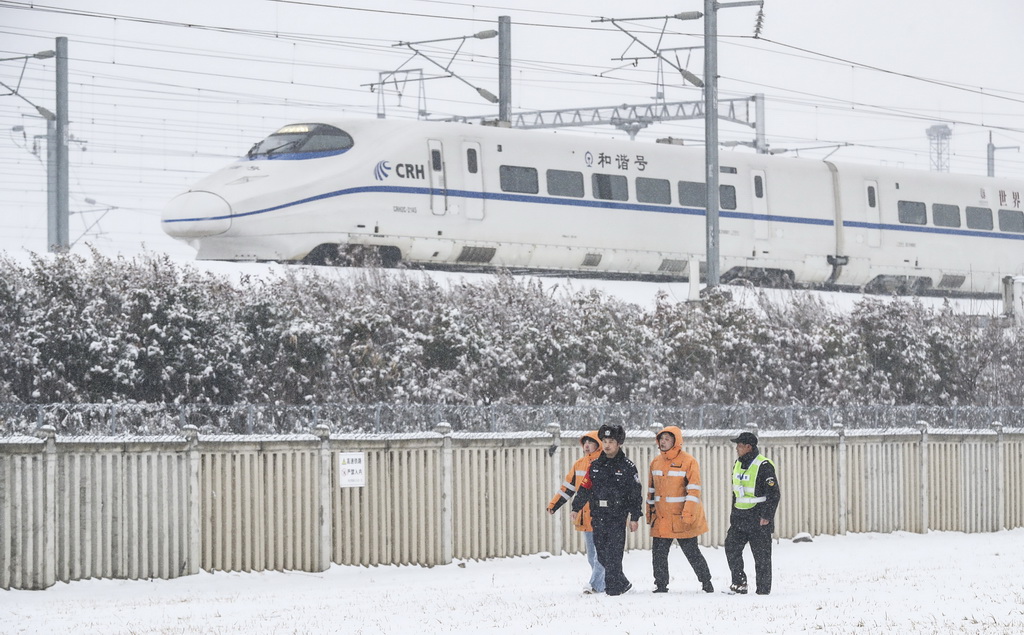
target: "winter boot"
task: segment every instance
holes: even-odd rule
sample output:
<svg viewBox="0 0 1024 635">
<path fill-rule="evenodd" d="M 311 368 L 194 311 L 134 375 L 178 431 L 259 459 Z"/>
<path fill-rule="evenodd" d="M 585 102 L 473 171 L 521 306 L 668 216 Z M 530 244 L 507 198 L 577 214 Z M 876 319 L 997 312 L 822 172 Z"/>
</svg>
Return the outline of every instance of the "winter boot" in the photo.
<svg viewBox="0 0 1024 635">
<path fill-rule="evenodd" d="M 746 583 L 740 584 L 730 584 L 730 591 L 737 594 L 745 594 L 749 591 Z"/>
<path fill-rule="evenodd" d="M 711 579 L 703 582 L 702 587 L 703 592 L 708 593 L 714 593 L 714 588 Z"/>
</svg>

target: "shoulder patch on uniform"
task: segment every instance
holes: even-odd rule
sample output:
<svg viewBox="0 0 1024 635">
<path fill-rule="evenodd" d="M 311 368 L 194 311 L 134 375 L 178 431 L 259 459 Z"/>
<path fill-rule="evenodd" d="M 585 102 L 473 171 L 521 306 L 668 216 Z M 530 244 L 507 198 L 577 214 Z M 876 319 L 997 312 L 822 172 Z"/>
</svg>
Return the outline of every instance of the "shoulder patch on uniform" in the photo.
<svg viewBox="0 0 1024 635">
<path fill-rule="evenodd" d="M 770 487 L 774 487 L 776 485 L 774 477 L 770 477 L 766 479 L 766 485 Z"/>
</svg>

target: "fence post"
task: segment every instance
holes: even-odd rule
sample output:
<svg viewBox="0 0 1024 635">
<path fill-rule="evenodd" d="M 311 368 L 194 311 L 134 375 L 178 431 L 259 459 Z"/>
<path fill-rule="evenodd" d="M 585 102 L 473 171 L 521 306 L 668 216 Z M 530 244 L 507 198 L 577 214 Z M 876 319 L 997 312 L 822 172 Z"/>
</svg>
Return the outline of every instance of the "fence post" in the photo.
<svg viewBox="0 0 1024 635">
<path fill-rule="evenodd" d="M 44 472 L 43 529 L 43 545 L 42 564 L 37 589 L 45 589 L 54 585 L 56 581 L 56 496 L 57 476 L 56 431 L 53 425 L 44 425 L 39 428 L 38 432 L 44 441 L 43 448 Z"/>
<path fill-rule="evenodd" d="M 552 437 L 552 445 L 550 449 L 552 482 L 560 484 L 563 476 L 561 472 L 562 458 L 562 452 L 560 438 L 561 434 L 560 425 L 556 422 L 547 424 L 547 431 Z M 560 555 L 563 551 L 563 514 L 557 513 L 552 515 L 552 535 L 551 554 Z"/>
<path fill-rule="evenodd" d="M 320 440 L 319 455 L 320 460 L 319 479 L 319 505 L 318 524 L 319 532 L 318 571 L 325 571 L 330 568 L 333 557 L 333 542 L 332 538 L 333 518 L 332 461 L 332 454 L 330 446 L 330 428 L 328 424 L 321 423 L 315 426 L 314 433 Z"/>
<path fill-rule="evenodd" d="M 192 575 L 199 573 L 201 561 L 201 504 L 200 477 L 200 453 L 198 447 L 199 437 L 199 431 L 197 426 L 190 424 L 183 426 L 182 431 L 186 439 L 186 456 L 188 464 L 188 515 L 187 519 L 188 527 L 188 543 L 184 575 Z"/>
<path fill-rule="evenodd" d="M 921 531 L 918 533 L 926 534 L 930 528 L 929 507 L 929 446 L 928 423 L 924 421 L 918 420 L 917 425 L 921 434 L 921 460 L 919 476 L 920 476 L 920 501 Z"/>
<path fill-rule="evenodd" d="M 995 476 L 995 508 L 996 512 L 995 517 L 995 530 L 1001 530 L 1006 528 L 1005 502 L 1004 498 L 1005 494 L 1005 486 L 1006 476 L 1004 473 L 1004 463 L 1003 459 L 1004 447 L 1004 440 L 1003 427 L 1001 422 L 993 422 L 992 428 L 996 434 L 994 465 L 993 473 Z"/>
<path fill-rule="evenodd" d="M 837 469 L 838 519 L 838 531 L 840 535 L 846 535 L 848 530 L 848 483 L 847 446 L 845 436 L 845 427 L 841 424 L 834 424 L 833 427 L 838 436 L 837 455 Z"/>
<path fill-rule="evenodd" d="M 442 422 L 436 425 L 434 431 L 442 436 L 441 455 L 441 523 L 440 531 L 441 537 L 441 564 L 450 564 L 454 558 L 454 544 L 453 505 L 454 496 L 453 487 L 453 469 L 452 426 L 446 422 Z"/>
</svg>

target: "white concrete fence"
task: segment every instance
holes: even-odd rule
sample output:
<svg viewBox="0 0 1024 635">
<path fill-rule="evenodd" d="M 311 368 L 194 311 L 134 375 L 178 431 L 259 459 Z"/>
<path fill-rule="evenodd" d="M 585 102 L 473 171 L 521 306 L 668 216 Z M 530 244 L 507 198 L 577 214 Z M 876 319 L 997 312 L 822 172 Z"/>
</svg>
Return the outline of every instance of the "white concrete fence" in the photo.
<svg viewBox="0 0 1024 635">
<path fill-rule="evenodd" d="M 325 570 L 332 563 L 355 565 L 398 564 L 439 565 L 457 560 L 582 551 L 583 543 L 570 526 L 566 507 L 552 518 L 544 508 L 579 453 L 578 432 L 563 432 L 553 425 L 546 432 L 501 434 L 455 433 L 444 423 L 433 434 L 332 436 L 324 425 L 313 434 L 283 437 L 201 436 L 189 425 L 181 437 L 137 438 L 58 438 L 44 427 L 41 437 L 0 438 L 0 589 L 44 589 L 58 582 L 94 578 L 170 578 L 206 571 Z M 932 530 L 982 532 L 1024 526 L 1024 430 L 937 431 L 921 428 L 895 431 L 768 432 L 761 435 L 761 448 L 777 465 L 783 496 L 777 520 L 777 536 Z M 710 532 L 702 537 L 702 545 L 722 545 L 728 524 L 733 431 L 691 432 L 684 447 L 700 461 Z M 630 431 L 625 448 L 646 481 L 646 469 L 655 453 L 654 430 Z M 356 452 L 365 456 L 365 487 L 340 487 L 339 454 Z M 649 535 L 644 528 L 628 538 L 628 548 L 649 548 Z"/>
</svg>

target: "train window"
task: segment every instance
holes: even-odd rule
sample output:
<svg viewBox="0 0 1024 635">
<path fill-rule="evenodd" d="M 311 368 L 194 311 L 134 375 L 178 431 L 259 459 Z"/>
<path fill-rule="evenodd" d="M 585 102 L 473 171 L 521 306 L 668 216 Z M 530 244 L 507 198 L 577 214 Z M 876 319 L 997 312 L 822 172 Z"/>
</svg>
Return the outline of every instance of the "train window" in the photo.
<svg viewBox="0 0 1024 635">
<path fill-rule="evenodd" d="M 999 227 L 1000 231 L 1016 233 L 1024 233 L 1024 212 L 1016 210 L 1000 209 L 998 211 Z"/>
<path fill-rule="evenodd" d="M 754 183 L 755 197 L 760 199 L 764 197 L 764 181 L 761 175 L 755 175 L 754 179 Z"/>
<path fill-rule="evenodd" d="M 478 173 L 478 159 L 477 150 L 474 148 L 468 148 L 467 151 L 467 169 L 469 173 L 474 174 Z"/>
<path fill-rule="evenodd" d="M 584 178 L 581 172 L 558 170 L 546 170 L 547 191 L 550 195 L 580 198 L 584 197 Z"/>
<path fill-rule="evenodd" d="M 730 185 L 720 185 L 720 208 L 723 210 L 735 210 L 737 206 L 736 190 L 734 186 Z"/>
<path fill-rule="evenodd" d="M 705 183 L 681 181 L 678 184 L 680 205 L 702 208 L 706 208 Z M 731 185 L 724 185 L 720 184 L 719 189 L 720 208 L 726 210 L 735 210 L 737 207 L 737 199 L 735 186 Z"/>
<path fill-rule="evenodd" d="M 671 204 L 671 186 L 669 180 L 638 177 L 635 182 L 637 201 L 645 203 L 650 203 L 667 205 Z"/>
<path fill-rule="evenodd" d="M 721 173 L 732 174 L 736 174 L 738 173 L 737 168 L 733 167 L 724 166 L 720 166 L 720 171 Z"/>
<path fill-rule="evenodd" d="M 288 153 L 313 152 L 329 152 L 338 153 L 350 149 L 354 144 L 352 137 L 344 131 L 332 126 L 321 124 L 290 124 L 278 130 L 252 147 L 247 154 L 248 158 L 267 157 Z"/>
<path fill-rule="evenodd" d="M 499 169 L 500 179 L 500 186 L 502 191 L 509 192 L 537 194 L 539 191 L 538 178 L 538 174 L 535 168 L 501 165 Z"/>
<path fill-rule="evenodd" d="M 968 206 L 965 210 L 967 227 L 971 229 L 989 230 L 993 230 L 993 219 L 992 210 L 988 208 L 972 207 Z"/>
<path fill-rule="evenodd" d="M 900 200 L 898 203 L 898 218 L 900 223 L 908 224 L 923 225 L 927 224 L 927 209 L 925 203 L 914 201 L 906 201 Z"/>
<path fill-rule="evenodd" d="M 692 207 L 704 208 L 706 204 L 705 183 L 695 182 L 680 181 L 678 185 L 679 201 L 680 205 Z"/>
<path fill-rule="evenodd" d="M 933 221 L 936 226 L 945 227 L 960 227 L 961 223 L 960 210 L 959 206 L 946 204 L 932 204 L 932 211 Z"/>
<path fill-rule="evenodd" d="M 877 204 L 876 191 L 874 186 L 869 186 L 867 189 L 868 203 L 869 208 L 875 208 Z"/>
<path fill-rule="evenodd" d="M 628 200 L 628 181 L 626 177 L 622 175 L 613 175 L 596 173 L 592 175 L 592 185 L 595 198 L 607 200 Z"/>
<path fill-rule="evenodd" d="M 332 126 L 321 125 L 316 127 L 307 137 L 305 141 L 301 146 L 301 150 L 305 152 L 321 152 L 339 150 L 346 150 L 352 147 L 353 143 L 352 137 L 345 132 Z"/>
<path fill-rule="evenodd" d="M 432 168 L 436 173 L 442 170 L 442 163 L 441 152 L 438 150 L 431 150 L 431 154 Z"/>
</svg>

